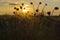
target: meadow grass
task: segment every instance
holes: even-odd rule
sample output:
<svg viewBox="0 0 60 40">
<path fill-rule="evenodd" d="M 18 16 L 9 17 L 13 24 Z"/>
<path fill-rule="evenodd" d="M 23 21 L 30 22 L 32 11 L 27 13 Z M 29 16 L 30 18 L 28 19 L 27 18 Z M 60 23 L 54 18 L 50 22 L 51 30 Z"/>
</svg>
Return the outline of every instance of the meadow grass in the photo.
<svg viewBox="0 0 60 40">
<path fill-rule="evenodd" d="M 33 17 L 30 19 L 25 19 L 21 17 L 13 15 L 0 15 L 0 40 L 59 40 L 60 38 L 59 34 L 60 32 L 60 16 L 37 16 Z"/>
</svg>

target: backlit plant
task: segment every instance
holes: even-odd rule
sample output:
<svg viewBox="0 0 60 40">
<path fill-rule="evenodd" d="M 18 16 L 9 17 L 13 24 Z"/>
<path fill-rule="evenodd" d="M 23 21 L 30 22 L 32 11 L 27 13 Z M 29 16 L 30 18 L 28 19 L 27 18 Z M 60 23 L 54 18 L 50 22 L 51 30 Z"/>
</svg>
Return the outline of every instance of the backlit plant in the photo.
<svg viewBox="0 0 60 40">
<path fill-rule="evenodd" d="M 51 14 L 51 12 L 49 11 L 47 13 L 49 17 Z"/>
<path fill-rule="evenodd" d="M 45 4 L 42 10 L 41 14 L 45 15 L 44 14 L 44 10 L 47 5 L 48 4 Z"/>
<path fill-rule="evenodd" d="M 36 9 L 35 10 L 34 3 L 32 2 L 29 3 L 32 5 L 34 13 L 33 11 L 33 15 L 37 15 L 35 14 L 39 13 L 40 9 L 39 11 L 39 7 L 42 3 L 43 2 L 39 2 L 39 3 Z M 24 5 L 24 3 L 22 3 L 20 7 L 21 8 L 14 7 L 15 10 L 18 11 L 21 9 L 21 11 L 27 8 L 23 7 Z M 54 7 L 53 12 L 52 10 L 52 15 L 51 12 L 47 12 L 47 14 L 50 15 L 48 16 L 53 15 L 54 10 L 58 10 L 60 8 L 58 7 Z M 47 4 L 47 2 L 43 7 L 41 13 L 43 16 L 44 14 L 44 9 L 46 8 Z M 14 15 L 16 12 L 14 13 L 13 11 Z M 29 13 L 28 11 L 27 13 Z M 22 11 L 22 13 L 23 13 L 23 12 Z"/>
<path fill-rule="evenodd" d="M 55 10 L 59 10 L 59 7 L 54 7 L 54 8 L 52 12 L 52 16 Z"/>
</svg>

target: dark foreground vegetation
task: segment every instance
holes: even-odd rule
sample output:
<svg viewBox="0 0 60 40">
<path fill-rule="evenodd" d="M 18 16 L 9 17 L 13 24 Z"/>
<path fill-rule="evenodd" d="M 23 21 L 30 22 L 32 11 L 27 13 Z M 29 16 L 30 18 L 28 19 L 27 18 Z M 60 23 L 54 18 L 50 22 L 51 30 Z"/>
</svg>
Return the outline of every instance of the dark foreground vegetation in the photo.
<svg viewBox="0 0 60 40">
<path fill-rule="evenodd" d="M 30 19 L 25 18 L 27 19 L 25 19 L 21 17 L 8 15 L 0 15 L 0 40 L 60 40 L 60 17 L 58 16 L 39 16 L 33 17 Z"/>
</svg>

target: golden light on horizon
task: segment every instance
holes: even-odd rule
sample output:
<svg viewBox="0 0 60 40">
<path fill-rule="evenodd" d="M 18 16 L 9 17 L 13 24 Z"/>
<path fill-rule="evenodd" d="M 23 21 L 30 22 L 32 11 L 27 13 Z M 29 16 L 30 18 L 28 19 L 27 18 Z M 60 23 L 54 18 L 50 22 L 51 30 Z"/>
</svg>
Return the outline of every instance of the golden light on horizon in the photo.
<svg viewBox="0 0 60 40">
<path fill-rule="evenodd" d="M 19 15 L 21 15 L 23 18 L 26 18 L 26 17 L 29 18 L 29 15 L 34 15 L 30 13 L 33 13 L 33 8 L 29 5 L 25 4 L 19 12 L 20 12 Z M 22 15 L 21 14 L 22 14 Z"/>
<path fill-rule="evenodd" d="M 22 13 L 27 13 L 29 11 L 26 9 L 22 11 L 24 12 Z"/>
<path fill-rule="evenodd" d="M 31 13 L 31 7 L 30 9 L 29 5 L 24 5 L 23 8 L 22 12 L 25 14 L 29 14 L 30 11 Z"/>
</svg>

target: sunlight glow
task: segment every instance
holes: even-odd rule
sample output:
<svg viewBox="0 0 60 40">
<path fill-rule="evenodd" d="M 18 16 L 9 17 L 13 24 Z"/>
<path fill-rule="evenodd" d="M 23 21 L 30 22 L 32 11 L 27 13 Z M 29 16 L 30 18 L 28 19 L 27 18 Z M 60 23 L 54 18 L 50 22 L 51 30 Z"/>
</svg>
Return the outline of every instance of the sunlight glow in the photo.
<svg viewBox="0 0 60 40">
<path fill-rule="evenodd" d="M 24 12 L 22 13 L 27 13 L 29 11 L 26 9 L 22 11 Z"/>
<path fill-rule="evenodd" d="M 26 5 L 23 7 L 28 7 L 30 5 Z"/>
<path fill-rule="evenodd" d="M 23 7 L 22 13 L 23 12 L 24 13 L 26 13 L 31 10 L 30 9 L 28 6 L 30 5 L 26 5 L 24 6 Z M 25 9 L 24 10 L 24 8 L 25 8 Z"/>
</svg>

